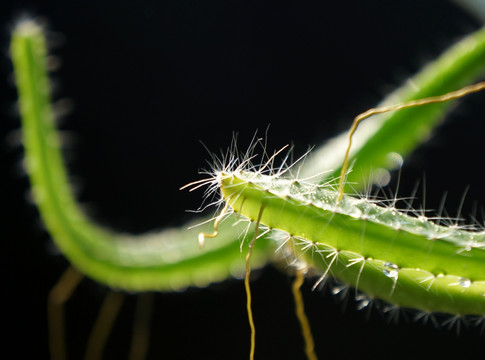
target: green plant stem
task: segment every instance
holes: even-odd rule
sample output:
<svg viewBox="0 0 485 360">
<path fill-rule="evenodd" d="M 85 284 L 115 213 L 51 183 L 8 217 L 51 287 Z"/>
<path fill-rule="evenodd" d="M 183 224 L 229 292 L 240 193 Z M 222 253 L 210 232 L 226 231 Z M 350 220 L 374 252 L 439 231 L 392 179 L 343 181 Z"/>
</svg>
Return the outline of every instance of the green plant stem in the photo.
<svg viewBox="0 0 485 360">
<path fill-rule="evenodd" d="M 456 103 L 454 101 L 401 110 L 371 117 L 362 123 L 353 138 L 353 143 L 350 155 L 350 162 L 353 170 L 347 176 L 346 192 L 362 190 L 364 182 L 369 181 L 371 171 L 378 169 L 392 169 L 395 165 L 390 158 L 390 154 L 397 153 L 404 158 L 408 155 L 418 146 L 429 138 L 432 131 L 439 125 L 447 111 Z M 378 107 L 408 102 L 412 100 L 441 95 L 451 91 L 459 89 L 483 77 L 485 70 L 485 28 L 482 28 L 451 47 L 436 60 L 429 64 L 416 75 L 408 80 L 406 84 L 387 97 Z M 339 176 L 341 170 L 348 141 L 348 134 L 344 133 L 330 140 L 313 154 L 313 158 L 308 161 L 302 173 L 303 176 L 311 176 L 324 168 L 333 170 L 325 174 L 322 182 Z"/>
<path fill-rule="evenodd" d="M 237 239 L 244 227 L 233 227 L 230 220 L 221 225 L 226 237 L 220 237 L 209 242 L 204 250 L 199 249 L 197 242 L 198 229 L 174 229 L 137 237 L 115 234 L 98 226 L 84 215 L 77 204 L 70 187 L 65 167 L 62 160 L 59 141 L 52 110 L 47 72 L 45 39 L 42 29 L 31 20 L 18 25 L 12 36 L 11 55 L 14 66 L 21 113 L 26 162 L 34 197 L 42 218 L 57 245 L 74 266 L 87 276 L 112 287 L 130 290 L 176 290 L 191 286 L 205 286 L 214 281 L 221 281 L 231 276 L 232 271 L 245 268 Z M 254 267 L 260 266 L 267 261 L 269 241 L 261 239 L 254 251 Z"/>
<path fill-rule="evenodd" d="M 208 242 L 203 251 L 198 248 L 197 239 L 198 229 L 187 230 L 187 226 L 139 237 L 132 237 L 114 233 L 99 226 L 85 216 L 78 206 L 70 188 L 67 174 L 62 159 L 59 140 L 52 110 L 46 63 L 45 37 L 41 28 L 32 21 L 25 21 L 17 26 L 12 35 L 11 51 L 19 97 L 26 162 L 34 196 L 42 218 L 55 242 L 62 252 L 79 271 L 101 283 L 117 288 L 132 290 L 167 290 L 182 289 L 188 286 L 205 286 L 212 282 L 225 279 L 245 268 L 238 241 L 245 228 L 243 224 L 233 227 L 237 219 L 231 216 L 221 224 L 218 237 Z M 364 132 L 364 123 L 357 135 L 353 155 L 357 161 L 349 180 L 356 179 L 360 181 L 369 169 L 381 166 L 389 151 L 396 151 L 406 155 L 423 140 L 437 123 L 449 105 L 442 104 L 428 108 L 421 108 L 391 115 L 388 121 L 368 121 L 377 130 Z M 423 71 L 413 83 L 418 84 L 418 88 L 408 86 L 389 98 L 386 103 L 406 100 L 443 92 L 460 86 L 479 76 L 484 67 L 485 30 L 481 30 L 454 47 Z M 321 172 L 333 167 L 343 155 L 338 138 L 322 150 L 316 152 L 316 162 L 308 162 L 306 169 L 316 172 Z M 252 267 L 263 266 L 273 255 L 273 246 L 269 239 L 261 237 L 253 250 Z M 249 232 L 246 236 L 250 239 L 253 234 Z M 203 230 L 211 229 L 209 224 Z"/>
</svg>

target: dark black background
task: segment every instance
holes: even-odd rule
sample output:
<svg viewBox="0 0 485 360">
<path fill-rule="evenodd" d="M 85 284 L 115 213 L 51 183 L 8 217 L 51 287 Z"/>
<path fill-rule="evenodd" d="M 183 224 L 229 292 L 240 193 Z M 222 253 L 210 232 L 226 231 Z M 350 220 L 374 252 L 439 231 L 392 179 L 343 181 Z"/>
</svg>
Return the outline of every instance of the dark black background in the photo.
<svg viewBox="0 0 485 360">
<path fill-rule="evenodd" d="M 265 130 L 270 123 L 269 149 L 293 142 L 298 154 L 347 128 L 353 116 L 373 105 L 449 45 L 479 27 L 479 22 L 448 1 L 344 1 L 339 4 L 322 1 L 142 1 L 42 1 L 42 5 L 32 1 L 2 2 L 0 13 L 0 46 L 4 56 L 0 59 L 2 208 L 1 265 L 4 285 L 2 327 L 8 335 L 2 339 L 3 352 L 14 351 L 10 358 L 48 358 L 46 311 L 46 295 L 68 264 L 54 249 L 48 236 L 42 228 L 36 208 L 27 202 L 28 181 L 17 172 L 22 155 L 21 148 L 9 146 L 10 132 L 18 127 L 10 62 L 7 56 L 9 31 L 20 15 L 43 16 L 50 30 L 62 34 L 63 44 L 51 50 L 63 63 L 54 74 L 55 99 L 70 98 L 75 106 L 61 127 L 74 137 L 67 151 L 70 169 L 79 188 L 79 198 L 96 220 L 115 229 L 136 233 L 186 222 L 194 218 L 184 210 L 198 208 L 200 194 L 177 191 L 181 185 L 198 178 L 197 171 L 208 157 L 199 140 L 214 152 L 229 146 L 233 131 L 240 133 L 240 144 L 246 145 L 256 129 Z M 243 282 L 232 280 L 203 289 L 192 289 L 180 294 L 157 294 L 154 312 L 149 359 L 246 359 L 250 347 Z M 336 356 L 418 357 L 431 350 L 436 358 L 451 355 L 463 358 L 478 354 L 484 339 L 474 330 L 464 330 L 460 336 L 445 329 L 403 321 L 389 326 L 382 315 L 356 311 L 352 304 L 346 307 L 327 293 L 311 292 L 309 282 L 303 289 L 320 357 Z M 426 173 L 428 207 L 437 208 L 443 192 L 450 189 L 448 209 L 455 209 L 467 185 L 471 186 L 464 212 L 470 212 L 475 199 L 483 205 L 481 171 L 485 109 L 482 95 L 468 97 L 433 138 L 404 164 L 400 194 L 409 195 L 416 180 Z M 255 318 L 258 332 L 256 356 L 261 359 L 304 359 L 301 337 L 293 312 L 289 278 L 268 266 L 253 283 Z M 69 352 L 72 359 L 82 359 L 85 343 L 106 288 L 86 279 L 67 306 Z M 126 358 L 136 296 L 128 297 L 104 355 L 108 359 Z"/>
</svg>

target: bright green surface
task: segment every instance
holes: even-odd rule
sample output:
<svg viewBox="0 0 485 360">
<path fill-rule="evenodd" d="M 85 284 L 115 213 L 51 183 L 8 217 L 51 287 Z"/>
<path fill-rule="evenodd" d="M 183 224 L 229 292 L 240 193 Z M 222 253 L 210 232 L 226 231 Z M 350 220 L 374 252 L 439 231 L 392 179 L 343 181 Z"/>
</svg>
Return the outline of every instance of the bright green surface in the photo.
<svg viewBox="0 0 485 360">
<path fill-rule="evenodd" d="M 13 33 L 11 51 L 19 96 L 26 161 L 35 199 L 43 219 L 56 244 L 73 265 L 86 275 L 109 286 L 131 290 L 170 290 L 193 286 L 203 286 L 229 277 L 244 267 L 238 239 L 245 225 L 233 228 L 234 216 L 222 224 L 219 236 L 209 241 L 203 250 L 198 249 L 197 234 L 201 229 L 210 231 L 211 225 L 199 229 L 187 230 L 188 225 L 148 237 L 132 238 L 113 233 L 96 225 L 81 212 L 70 189 L 65 168 L 63 164 L 51 108 L 46 67 L 45 39 L 41 30 L 34 22 L 23 22 Z M 384 124 L 368 119 L 376 130 L 365 134 L 358 131 L 356 140 L 357 162 L 349 181 L 361 180 L 369 168 L 381 167 L 389 151 L 407 154 L 420 143 L 437 123 L 450 104 L 442 104 L 386 115 Z M 394 257 L 388 258 L 390 252 L 382 246 L 395 231 L 372 225 L 365 229 L 370 238 L 363 249 L 353 249 L 363 225 L 343 215 L 331 218 L 332 228 L 333 245 L 358 252 L 372 249 L 382 260 L 399 262 L 402 267 L 419 267 L 424 264 L 432 271 L 438 271 L 441 259 L 445 259 L 453 271 L 476 280 L 484 273 L 479 261 L 469 260 L 463 267 L 462 259 L 457 257 L 451 261 L 453 244 L 444 242 L 435 248 L 432 260 L 423 255 L 413 256 L 413 249 L 428 247 L 419 243 L 422 239 L 409 235 L 399 235 L 399 242 L 405 250 L 406 241 L 412 243 L 407 251 L 392 253 Z M 451 49 L 444 56 L 424 70 L 414 82 L 420 88 L 406 87 L 386 101 L 387 103 L 443 93 L 473 81 L 485 69 L 485 30 L 481 30 Z M 329 160 L 340 164 L 342 153 L 336 139 L 334 144 L 317 151 L 315 162 L 308 162 L 304 171 L 320 172 L 328 169 Z M 274 247 L 267 238 L 258 239 L 253 258 L 254 266 L 261 266 L 272 257 Z M 367 280 L 367 268 L 364 266 L 359 287 L 387 300 L 385 291 L 378 291 L 379 285 Z M 298 220 L 307 212 L 300 206 L 285 222 L 295 233 L 303 231 Z M 415 305 L 400 298 L 412 299 L 418 296 L 403 285 L 404 292 L 396 289 L 394 298 L 389 300 L 402 304 Z M 334 274 L 352 284 L 357 281 L 353 269 L 333 267 Z M 405 275 L 399 277 L 399 285 L 405 284 Z M 437 252 L 439 246 L 444 246 L 444 253 Z M 256 202 L 253 210 L 260 210 Z M 466 301 L 475 301 L 468 295 Z M 318 265 L 318 260 L 308 259 Z"/>
<path fill-rule="evenodd" d="M 53 120 L 46 67 L 45 39 L 41 30 L 34 22 L 24 22 L 17 27 L 12 37 L 11 52 L 19 95 L 26 160 L 34 197 L 44 222 L 56 243 L 73 265 L 86 275 L 109 286 L 131 290 L 175 290 L 190 286 L 205 286 L 211 282 L 223 280 L 231 276 L 231 271 L 245 267 L 237 239 L 243 228 L 239 227 L 233 228 L 230 221 L 224 222 L 222 230 L 225 235 L 214 239 L 202 250 L 198 248 L 197 233 L 203 229 L 210 231 L 210 225 L 193 230 L 175 229 L 149 236 L 133 238 L 115 234 L 96 225 L 81 212 L 70 189 L 66 172 L 62 161 L 58 137 Z M 264 264 L 267 260 L 269 242 L 262 240 L 255 251 L 254 266 Z"/>
<path fill-rule="evenodd" d="M 256 177 L 242 173 L 236 174 L 223 178 L 221 187 L 224 197 L 235 211 L 253 220 L 257 218 L 262 207 L 261 223 L 275 230 L 281 230 L 292 236 L 296 244 L 296 253 L 300 258 L 325 272 L 329 266 L 332 275 L 354 286 L 375 297 L 386 300 L 393 304 L 425 310 L 461 314 L 485 314 L 485 245 L 483 232 L 469 232 L 462 230 L 450 230 L 424 219 L 409 216 L 367 201 L 346 197 L 337 205 L 337 191 L 318 188 L 312 190 L 312 186 L 299 183 L 297 193 L 293 181 L 279 181 L 278 186 L 273 188 L 273 179 L 262 176 Z M 474 241 L 474 248 L 468 250 L 464 247 L 467 241 Z M 395 276 L 386 275 L 386 262 L 391 266 L 387 271 L 396 271 Z M 351 266 L 352 261 L 360 261 Z M 441 278 L 437 275 L 447 275 Z"/>
<path fill-rule="evenodd" d="M 363 121 L 354 136 L 350 159 L 353 169 L 347 178 L 348 183 L 353 183 L 355 189 L 359 190 L 363 180 L 369 180 L 369 169 L 389 168 L 389 153 L 398 153 L 404 158 L 418 146 L 429 138 L 432 131 L 441 121 L 446 113 L 456 102 L 451 101 L 442 103 L 402 110 L 374 116 Z M 485 53 L 485 27 L 464 39 L 448 49 L 444 54 L 435 61 L 431 63 L 399 89 L 379 105 L 389 105 L 427 97 L 441 95 L 477 81 L 484 75 Z M 330 140 L 328 144 L 315 152 L 315 160 L 309 163 L 305 170 L 309 174 L 321 171 L 321 166 L 334 171 L 324 175 L 326 180 L 339 176 L 348 139 L 347 133 L 335 139 Z M 347 185 L 345 191 L 352 191 Z"/>
</svg>

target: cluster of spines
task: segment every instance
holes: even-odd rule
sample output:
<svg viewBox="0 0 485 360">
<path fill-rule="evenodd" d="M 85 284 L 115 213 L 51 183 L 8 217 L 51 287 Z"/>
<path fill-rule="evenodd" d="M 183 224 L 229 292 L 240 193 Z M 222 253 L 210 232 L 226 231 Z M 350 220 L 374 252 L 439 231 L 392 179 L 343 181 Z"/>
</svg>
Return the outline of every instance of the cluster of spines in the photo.
<svg viewBox="0 0 485 360">
<path fill-rule="evenodd" d="M 429 248 L 440 242 L 448 243 L 454 250 L 457 256 L 468 256 L 475 252 L 485 249 L 485 232 L 481 226 L 462 225 L 459 219 L 439 217 L 434 218 L 427 216 L 427 212 L 413 209 L 411 202 L 395 197 L 386 200 L 367 195 L 355 196 L 345 196 L 339 202 L 336 178 L 323 184 L 298 178 L 298 168 L 295 161 L 290 167 L 287 163 L 291 156 L 291 148 L 280 165 L 275 167 L 275 158 L 283 149 L 270 156 L 265 150 L 260 140 L 256 139 L 246 153 L 240 154 L 234 146 L 219 159 L 213 156 L 212 170 L 204 172 L 211 177 L 193 184 L 197 187 L 207 185 L 206 197 L 216 196 L 215 204 L 223 205 L 229 199 L 219 196 L 219 189 L 225 180 L 234 177 L 260 189 L 266 199 L 282 198 L 306 208 L 320 208 L 330 213 L 346 215 L 362 223 L 364 233 L 366 223 L 373 222 L 393 230 L 393 233 L 408 232 L 426 239 Z M 479 293 L 485 302 L 485 282 L 479 277 L 462 277 L 441 272 L 427 271 L 414 267 L 410 268 L 401 264 L 372 258 L 363 252 L 352 252 L 273 228 L 263 222 L 260 226 L 260 236 L 270 236 L 277 240 L 277 253 L 286 257 L 288 264 L 299 269 L 313 267 L 315 258 L 321 263 L 317 266 L 320 276 L 314 288 L 334 277 L 334 268 L 338 265 L 358 271 L 354 281 L 342 280 L 355 289 L 358 308 L 367 308 L 374 304 L 381 304 L 382 312 L 394 317 L 403 311 L 414 312 L 416 320 L 424 320 L 447 327 L 454 326 L 458 331 L 461 324 L 470 324 L 483 325 L 484 321 L 481 312 L 476 315 L 465 313 L 440 311 L 438 308 L 406 310 L 410 307 L 390 299 L 383 299 L 359 287 L 359 278 L 364 269 L 372 268 L 389 281 L 389 293 L 400 287 L 400 277 L 407 278 L 410 271 L 416 285 L 429 292 L 433 292 L 433 286 L 449 288 L 456 292 Z M 241 216 L 239 221 L 249 221 L 247 229 L 256 218 Z M 255 156 L 256 149 L 260 144 L 263 149 L 263 155 L 259 157 Z M 229 207 L 227 213 L 240 213 L 238 207 Z M 405 204 L 404 209 L 399 209 L 397 205 L 402 200 Z M 235 197 L 245 197 L 242 193 Z"/>
<path fill-rule="evenodd" d="M 474 226 L 460 224 L 455 222 L 449 226 L 440 225 L 420 212 L 413 211 L 409 209 L 401 210 L 396 207 L 396 199 L 387 200 L 377 200 L 364 197 L 356 198 L 352 196 L 346 196 L 338 202 L 338 194 L 333 182 L 328 182 L 324 184 L 316 184 L 307 182 L 303 180 L 290 179 L 275 175 L 264 175 L 256 172 L 242 171 L 235 171 L 230 173 L 222 173 L 218 176 L 235 176 L 259 187 L 266 193 L 279 197 L 296 200 L 305 206 L 314 206 L 332 212 L 347 215 L 358 220 L 370 221 L 384 225 L 397 231 L 404 231 L 425 237 L 431 241 L 438 240 L 449 242 L 457 246 L 457 252 L 465 252 L 475 248 L 485 249 L 485 231 Z"/>
<path fill-rule="evenodd" d="M 412 271 L 419 285 L 428 290 L 439 281 L 439 286 L 456 286 L 464 290 L 476 288 L 485 296 L 485 281 L 477 281 L 473 282 L 467 279 L 452 275 L 436 274 L 420 269 L 411 269 L 399 268 L 396 264 L 363 256 L 354 252 L 338 250 L 330 246 L 310 241 L 301 237 L 297 237 L 280 230 L 269 229 L 263 225 L 265 232 L 271 232 L 271 237 L 279 244 L 276 253 L 286 260 L 289 267 L 293 267 L 299 269 L 306 268 L 310 277 L 316 279 L 312 289 L 322 291 L 325 287 L 332 295 L 337 296 L 344 305 L 352 295 L 355 306 L 359 311 L 367 310 L 369 315 L 374 309 L 383 316 L 386 321 L 396 323 L 401 319 L 411 320 L 425 324 L 430 324 L 435 327 L 443 327 L 460 333 L 463 327 L 477 327 L 481 334 L 485 334 L 485 315 L 463 314 L 453 314 L 444 312 L 401 306 L 373 296 L 359 289 L 359 277 L 365 266 L 370 267 L 382 273 L 383 277 L 388 277 L 391 284 L 390 293 L 398 286 L 400 272 Z M 343 263 L 346 268 L 357 267 L 359 272 L 356 283 L 350 285 L 334 275 L 332 267 L 338 263 Z M 307 261 L 308 257 L 317 257 L 324 263 L 326 267 L 310 267 Z M 421 276 L 416 276 L 417 272 Z"/>
<path fill-rule="evenodd" d="M 220 179 L 235 176 L 261 188 L 267 197 L 277 197 L 294 200 L 302 205 L 319 207 L 330 212 L 344 214 L 365 222 L 370 221 L 385 225 L 397 231 L 407 231 L 424 237 L 430 241 L 446 241 L 455 246 L 457 254 L 485 248 L 484 231 L 475 227 L 470 231 L 470 226 L 462 226 L 455 222 L 450 226 L 443 226 L 419 212 L 414 211 L 409 207 L 402 212 L 396 206 L 397 198 L 387 201 L 371 199 L 364 196 L 359 198 L 346 196 L 339 202 L 334 182 L 318 184 L 281 176 L 285 172 L 280 170 L 269 175 L 245 170 L 241 167 L 231 172 L 216 172 L 216 181 L 220 184 Z M 271 231 L 280 242 L 278 249 L 285 249 L 290 241 L 294 250 L 290 252 L 293 256 L 292 264 L 302 264 L 309 258 L 302 255 L 311 251 L 312 256 L 318 256 L 326 266 L 315 287 L 332 275 L 332 266 L 341 261 L 344 254 L 347 259 L 346 267 L 359 267 L 356 283 L 352 284 L 356 289 L 359 308 L 365 308 L 371 303 L 386 303 L 381 308 L 385 312 L 395 316 L 397 309 L 403 309 L 400 305 L 374 299 L 372 295 L 366 295 L 358 289 L 359 276 L 365 266 L 372 266 L 392 281 L 391 292 L 397 287 L 400 272 L 412 271 L 419 285 L 429 291 L 432 286 L 441 283 L 451 286 L 456 286 L 464 291 L 471 290 L 480 292 L 485 300 L 485 282 L 472 280 L 457 276 L 439 273 L 435 274 L 425 270 L 401 268 L 394 263 L 368 258 L 360 254 L 349 251 L 342 251 L 330 246 L 292 235 L 281 230 L 276 230 L 265 226 L 265 233 Z M 470 323 L 471 318 L 476 325 L 484 324 L 482 315 L 457 314 L 447 315 L 433 310 L 415 309 L 415 319 L 428 320 L 432 323 L 438 323 L 437 319 L 445 319 L 439 323 L 449 327 L 454 326 L 458 331 L 462 323 Z"/>
<path fill-rule="evenodd" d="M 329 276 L 320 282 L 318 287 L 320 291 L 327 292 L 336 297 L 343 308 L 347 308 L 349 301 L 358 311 L 365 311 L 367 320 L 373 313 L 379 315 L 386 323 L 395 325 L 400 321 L 411 321 L 425 325 L 430 325 L 435 328 L 445 328 L 449 330 L 454 330 L 458 335 L 465 328 L 474 328 L 478 330 L 480 334 L 485 335 L 485 316 L 481 315 L 466 315 L 427 311 L 419 309 L 403 307 L 371 296 L 333 277 Z"/>
</svg>

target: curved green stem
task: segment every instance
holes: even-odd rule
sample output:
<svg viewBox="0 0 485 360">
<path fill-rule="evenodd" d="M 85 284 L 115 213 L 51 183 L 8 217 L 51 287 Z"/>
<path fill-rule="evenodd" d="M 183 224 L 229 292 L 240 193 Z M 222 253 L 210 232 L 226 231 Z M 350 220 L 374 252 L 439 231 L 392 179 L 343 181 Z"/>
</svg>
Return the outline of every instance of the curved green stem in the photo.
<svg viewBox="0 0 485 360">
<path fill-rule="evenodd" d="M 221 189 L 224 198 L 236 212 L 254 221 L 258 216 L 258 222 L 275 231 L 282 231 L 285 242 L 293 242 L 297 257 L 321 270 L 323 274 L 322 279 L 329 274 L 349 284 L 362 290 L 370 296 L 385 300 L 398 306 L 415 308 L 428 312 L 443 312 L 462 315 L 466 314 L 485 315 L 485 230 L 478 232 L 463 230 L 456 226 L 443 226 L 435 224 L 424 216 L 416 217 L 399 212 L 393 204 L 386 206 L 368 200 L 345 196 L 339 201 L 338 192 L 327 185 L 317 186 L 296 180 L 285 180 L 250 172 L 235 171 L 229 174 L 222 174 Z"/>
<path fill-rule="evenodd" d="M 230 277 L 235 270 L 244 269 L 244 263 L 237 240 L 245 230 L 244 225 L 232 226 L 238 220 L 234 217 L 230 217 L 220 224 L 218 237 L 209 241 L 203 250 L 199 249 L 197 242 L 198 229 L 171 229 L 137 238 L 114 233 L 97 225 L 83 214 L 76 202 L 69 185 L 68 177 L 62 160 L 59 141 L 52 110 L 46 66 L 46 50 L 43 32 L 34 22 L 26 21 L 18 25 L 12 36 L 11 51 L 19 96 L 26 161 L 34 196 L 43 220 L 57 245 L 63 253 L 75 267 L 88 276 L 109 286 L 131 290 L 166 290 L 181 289 L 188 286 L 201 286 Z M 353 172 L 348 180 L 359 179 L 372 168 L 380 167 L 391 150 L 406 155 L 427 136 L 449 105 L 439 104 L 428 108 L 412 109 L 362 124 L 355 139 L 353 156 L 358 158 Z M 477 77 L 485 67 L 485 30 L 480 30 L 452 48 L 436 62 L 427 67 L 417 78 L 412 80 L 413 86 L 407 86 L 388 99 L 386 103 L 433 95 L 455 89 Z M 340 148 L 342 141 L 337 139 L 316 153 L 315 162 L 307 162 L 304 173 L 325 171 L 333 167 L 337 173 L 343 153 Z M 262 266 L 273 254 L 273 245 L 267 237 L 259 239 L 254 250 L 252 267 Z M 251 232 L 245 235 L 251 239 Z"/>
<path fill-rule="evenodd" d="M 197 242 L 198 229 L 171 229 L 134 238 L 123 234 L 115 234 L 97 225 L 82 213 L 72 193 L 61 155 L 59 137 L 56 131 L 51 104 L 49 84 L 47 75 L 45 38 L 41 28 L 30 20 L 18 25 L 12 36 L 11 55 L 14 65 L 20 105 L 26 161 L 35 201 L 46 225 L 57 245 L 74 266 L 91 278 L 113 287 L 131 290 L 173 290 L 193 286 L 204 286 L 215 281 L 221 281 L 231 276 L 231 271 L 245 268 L 237 239 L 243 229 L 240 225 L 233 228 L 234 218 L 221 225 L 226 236 L 211 240 L 203 250 L 199 249 Z M 254 251 L 254 267 L 267 262 L 269 241 L 261 239 Z"/>
<path fill-rule="evenodd" d="M 433 129 L 438 126 L 446 113 L 453 106 L 454 102 L 441 103 L 406 109 L 395 112 L 377 115 L 365 120 L 360 126 L 354 137 L 349 159 L 353 170 L 346 177 L 347 184 L 354 184 L 345 186 L 345 192 L 362 189 L 363 180 L 368 180 L 372 171 L 378 169 L 392 169 L 393 163 L 390 158 L 390 154 L 398 153 L 403 159 L 410 154 L 415 148 L 428 139 Z M 484 76 L 485 52 L 485 28 L 482 28 L 451 47 L 437 59 L 428 65 L 378 105 L 382 107 L 440 95 L 459 89 L 471 83 Z M 308 161 L 302 174 L 304 177 L 313 175 L 323 168 L 333 170 L 325 174 L 322 182 L 339 176 L 344 161 L 345 151 L 348 144 L 348 133 L 344 133 L 330 140 L 313 154 L 313 158 Z"/>
</svg>

